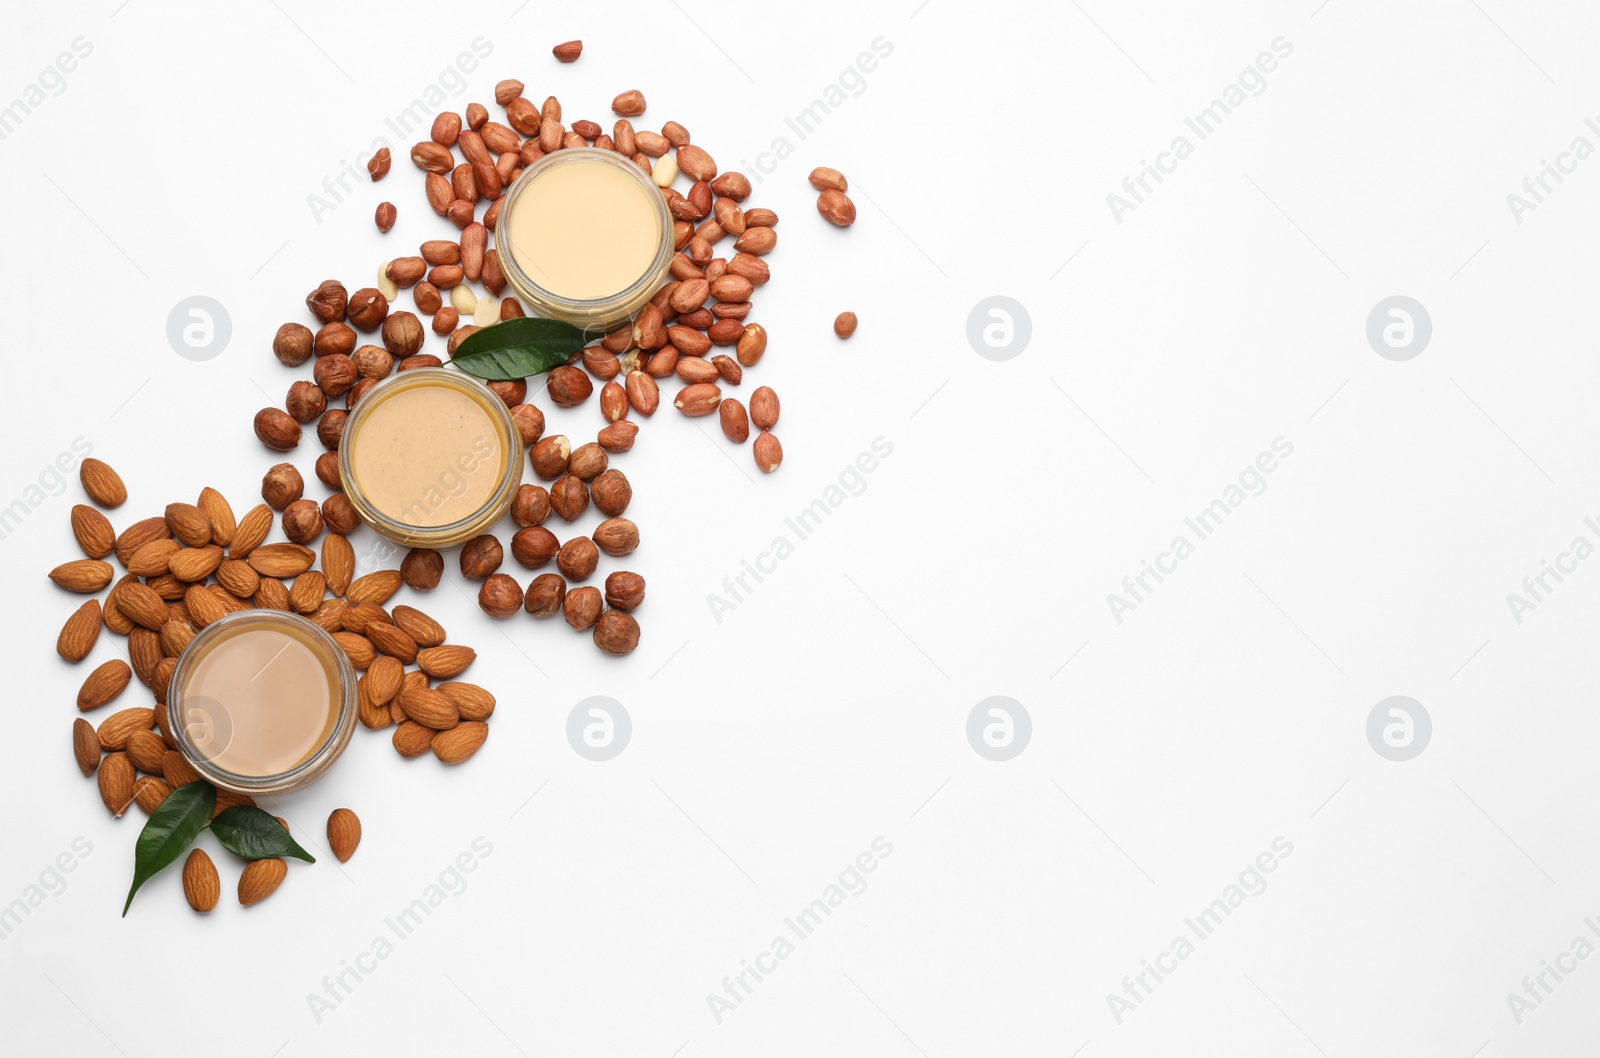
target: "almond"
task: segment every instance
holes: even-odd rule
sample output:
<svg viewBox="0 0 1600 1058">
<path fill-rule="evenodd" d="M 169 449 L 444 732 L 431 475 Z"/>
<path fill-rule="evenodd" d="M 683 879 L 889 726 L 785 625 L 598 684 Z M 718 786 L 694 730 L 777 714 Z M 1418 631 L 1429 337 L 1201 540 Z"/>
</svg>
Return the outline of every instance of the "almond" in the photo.
<svg viewBox="0 0 1600 1058">
<path fill-rule="evenodd" d="M 261 576 L 279 578 L 297 576 L 309 569 L 316 559 L 316 554 L 310 548 L 294 543 L 275 543 L 255 548 L 249 555 L 248 562 Z"/>
<path fill-rule="evenodd" d="M 79 662 L 89 654 L 97 641 L 102 621 L 101 604 L 95 599 L 90 599 L 77 609 L 66 621 L 58 635 L 56 648 L 58 655 L 71 662 Z"/>
<path fill-rule="evenodd" d="M 407 758 L 414 758 L 428 751 L 436 735 L 433 729 L 407 719 L 397 727 L 392 737 L 392 743 L 401 756 Z"/>
<path fill-rule="evenodd" d="M 323 600 L 326 589 L 326 581 L 323 573 L 316 570 L 309 570 L 295 578 L 288 592 L 288 602 L 291 609 L 300 614 L 312 614 L 319 608 Z"/>
<path fill-rule="evenodd" d="M 128 664 L 118 659 L 112 659 L 103 663 L 91 672 L 80 687 L 77 698 L 78 708 L 83 711 L 93 710 L 107 704 L 121 694 L 132 678 L 132 670 Z"/>
<path fill-rule="evenodd" d="M 212 534 L 212 526 L 209 518 L 197 506 L 185 503 L 172 503 L 167 506 L 165 514 L 168 525 L 174 537 L 191 547 L 199 547 L 210 542 Z"/>
<path fill-rule="evenodd" d="M 202 547 L 192 547 L 183 549 L 172 555 L 168 565 L 169 572 L 177 581 L 188 583 L 204 581 L 218 568 L 223 558 L 223 549 L 213 543 Z"/>
<path fill-rule="evenodd" d="M 365 635 L 378 652 L 396 658 L 404 663 L 410 663 L 416 659 L 418 650 L 415 640 L 405 632 L 391 624 L 370 621 L 365 630 Z"/>
<path fill-rule="evenodd" d="M 220 879 L 214 864 L 204 849 L 196 848 L 191 850 L 185 862 L 182 873 L 182 881 L 185 898 L 191 908 L 197 912 L 206 913 L 214 909 L 220 898 Z"/>
<path fill-rule="evenodd" d="M 98 737 L 93 726 L 86 720 L 80 717 L 73 721 L 73 745 L 75 760 L 82 773 L 86 776 L 93 774 L 101 763 L 101 753 Z"/>
<path fill-rule="evenodd" d="M 348 862 L 359 844 L 361 837 L 361 824 L 355 813 L 347 808 L 340 808 L 331 813 L 327 825 L 327 834 L 330 847 L 340 862 Z"/>
<path fill-rule="evenodd" d="M 408 606 L 401 605 L 394 608 L 393 623 L 406 633 L 421 647 L 436 647 L 443 643 L 446 637 L 445 629 L 436 621 L 420 611 Z"/>
<path fill-rule="evenodd" d="M 117 472 L 103 461 L 93 458 L 86 458 L 80 466 L 80 481 L 85 491 L 94 503 L 103 508 L 116 508 L 126 501 L 128 491 Z"/>
<path fill-rule="evenodd" d="M 165 602 L 153 589 L 137 581 L 131 581 L 119 586 L 115 592 L 116 603 L 119 610 L 138 625 L 157 632 L 169 617 Z"/>
<path fill-rule="evenodd" d="M 256 807 L 256 802 L 251 796 L 224 789 L 217 789 L 217 800 L 212 813 L 213 819 L 223 811 L 229 808 L 243 805 L 247 806 Z"/>
<path fill-rule="evenodd" d="M 237 597 L 243 599 L 251 598 L 257 591 L 262 580 L 246 561 L 229 558 L 220 562 L 216 571 L 217 582 L 226 590 Z"/>
<path fill-rule="evenodd" d="M 444 730 L 454 727 L 459 721 L 459 710 L 452 700 L 441 692 L 430 689 L 417 688 L 402 691 L 397 700 L 401 709 L 409 719 L 435 730 Z"/>
<path fill-rule="evenodd" d="M 450 699 L 457 707 L 460 716 L 463 721 L 486 721 L 493 713 L 496 703 L 494 695 L 485 689 L 474 684 L 462 682 L 448 682 L 440 685 L 437 690 Z"/>
<path fill-rule="evenodd" d="M 167 747 L 162 735 L 147 729 L 139 729 L 130 733 L 123 748 L 132 764 L 139 770 L 154 775 L 162 774 L 163 760 Z"/>
<path fill-rule="evenodd" d="M 139 627 L 131 630 L 128 644 L 130 659 L 135 676 L 147 686 L 153 686 L 154 673 L 164 657 L 160 643 L 160 637 L 157 631 Z"/>
<path fill-rule="evenodd" d="M 288 869 L 285 861 L 280 858 L 269 858 L 251 861 L 245 868 L 238 883 L 238 898 L 241 905 L 250 906 L 264 900 L 276 890 L 286 877 Z"/>
<path fill-rule="evenodd" d="M 97 735 L 102 749 L 110 751 L 119 751 L 125 749 L 129 736 L 137 731 L 148 731 L 154 726 L 154 710 L 146 707 L 133 707 L 116 712 L 102 721 L 97 730 Z"/>
<path fill-rule="evenodd" d="M 162 538 L 146 543 L 131 555 L 125 563 L 129 571 L 139 577 L 154 578 L 170 572 L 170 559 L 183 547 L 179 541 L 169 538 Z"/>
<path fill-rule="evenodd" d="M 360 671 L 364 671 L 375 661 L 376 653 L 372 644 L 365 636 L 347 631 L 332 632 L 333 637 L 346 654 L 354 667 Z"/>
<path fill-rule="evenodd" d="M 163 651 L 167 657 L 175 658 L 180 655 L 197 633 L 195 628 L 185 619 L 174 617 L 163 626 L 159 634 Z"/>
<path fill-rule="evenodd" d="M 91 593 L 98 592 L 109 584 L 114 572 L 110 564 L 103 561 L 88 559 L 81 559 L 67 562 L 53 569 L 49 575 L 50 579 L 66 590 L 81 593 Z"/>
<path fill-rule="evenodd" d="M 436 757 L 445 764 L 457 764 L 472 756 L 485 742 L 487 735 L 487 724 L 480 722 L 463 722 L 450 730 L 437 733 L 433 738 L 431 747 Z"/>
<path fill-rule="evenodd" d="M 101 512 L 90 506 L 80 504 L 73 506 L 71 513 L 71 525 L 76 540 L 87 556 L 92 559 L 103 559 L 112 552 L 115 546 L 116 535 L 108 519 Z"/>
<path fill-rule="evenodd" d="M 361 679 L 373 704 L 385 706 L 400 692 L 404 679 L 403 664 L 393 656 L 376 657 Z"/>
<path fill-rule="evenodd" d="M 312 621 L 330 633 L 342 630 L 344 613 L 348 607 L 343 599 L 327 599 L 322 602 L 317 609 L 309 617 Z"/>
<path fill-rule="evenodd" d="M 359 603 L 351 604 L 347 603 L 343 616 L 343 626 L 344 630 L 360 634 L 364 634 L 368 626 L 374 623 L 393 624 L 392 617 L 380 607 L 372 603 Z"/>
<path fill-rule="evenodd" d="M 142 776 L 135 779 L 133 790 L 133 800 L 148 814 L 153 813 L 172 791 L 163 780 L 152 776 Z"/>
<path fill-rule="evenodd" d="M 450 644 L 419 650 L 416 659 L 417 667 L 431 677 L 442 679 L 451 679 L 465 671 L 475 659 L 476 653 L 472 648 L 457 644 Z M 519 589 L 519 606 L 521 593 Z"/>
<path fill-rule="evenodd" d="M 273 512 L 269 506 L 263 503 L 255 506 L 240 520 L 229 545 L 229 558 L 243 559 L 264 542 L 272 526 Z"/>
<path fill-rule="evenodd" d="M 101 761 L 98 776 L 98 787 L 104 804 L 113 815 L 119 817 L 123 815 L 133 800 L 135 773 L 131 764 L 123 753 L 111 753 Z"/>
<path fill-rule="evenodd" d="M 226 499 L 215 489 L 206 486 L 199 495 L 196 506 L 210 519 L 212 526 L 212 535 L 211 542 L 224 547 L 229 545 L 237 529 L 237 525 L 233 511 Z"/>
<path fill-rule="evenodd" d="M 201 776 L 181 753 L 175 750 L 170 750 L 163 756 L 162 769 L 163 778 L 171 789 L 175 790 L 192 782 L 201 781 Z"/>
<path fill-rule="evenodd" d="M 190 619 L 196 626 L 202 628 L 225 616 L 230 610 L 223 605 L 218 597 L 210 592 L 206 586 L 196 584 L 191 586 L 185 593 L 184 604 Z"/>
<path fill-rule="evenodd" d="M 168 538 L 171 534 L 164 518 L 154 517 L 141 520 L 128 527 L 118 536 L 115 548 L 117 558 L 125 567 L 136 552 L 151 541 Z"/>
<path fill-rule="evenodd" d="M 355 580 L 344 595 L 350 603 L 368 602 L 379 605 L 385 602 L 398 590 L 402 583 L 402 578 L 399 570 L 382 570 L 367 574 Z"/>
</svg>

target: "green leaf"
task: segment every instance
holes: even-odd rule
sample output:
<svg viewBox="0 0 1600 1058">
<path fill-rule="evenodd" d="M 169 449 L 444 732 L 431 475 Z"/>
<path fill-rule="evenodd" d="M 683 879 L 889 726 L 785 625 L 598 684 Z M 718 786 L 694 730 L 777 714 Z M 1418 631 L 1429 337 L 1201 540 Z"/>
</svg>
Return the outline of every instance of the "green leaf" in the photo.
<svg viewBox="0 0 1600 1058">
<path fill-rule="evenodd" d="M 251 861 L 266 858 L 296 857 L 310 863 L 315 863 L 314 857 L 294 841 L 285 827 L 272 815 L 257 807 L 246 805 L 240 805 L 223 810 L 211 823 L 211 829 L 223 847 L 241 857 Z"/>
<path fill-rule="evenodd" d="M 139 835 L 136 846 L 135 872 L 123 913 L 124 918 L 135 894 L 144 883 L 179 857 L 205 827 L 215 806 L 217 791 L 209 782 L 197 781 L 180 786 L 170 794 L 152 814 Z"/>
<path fill-rule="evenodd" d="M 462 342 L 450 362 L 467 373 L 491 381 L 514 381 L 545 372 L 564 363 L 592 339 L 584 330 L 561 321 L 536 317 L 518 317 L 496 323 L 475 332 Z"/>
</svg>

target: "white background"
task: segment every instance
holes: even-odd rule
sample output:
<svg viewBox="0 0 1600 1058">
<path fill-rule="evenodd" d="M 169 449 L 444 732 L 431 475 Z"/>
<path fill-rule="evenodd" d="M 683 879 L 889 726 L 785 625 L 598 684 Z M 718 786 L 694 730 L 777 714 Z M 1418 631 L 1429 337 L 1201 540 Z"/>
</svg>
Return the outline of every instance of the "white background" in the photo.
<svg viewBox="0 0 1600 1058">
<path fill-rule="evenodd" d="M 1596 916 L 1594 656 L 1600 563 L 1586 562 L 1519 624 L 1505 599 L 1598 516 L 1593 298 L 1600 161 L 1587 161 L 1519 225 L 1505 199 L 1600 114 L 1593 10 L 1574 2 L 1079 3 L 716 5 L 689 0 L 621 5 L 102 2 L 9 10 L 0 103 L 14 98 L 80 35 L 94 50 L 0 145 L 9 378 L 0 502 L 42 500 L 0 546 L 6 596 L 8 759 L 0 904 L 12 902 L 80 836 L 94 849 L 0 946 L 0 1025 L 14 1054 L 570 1053 L 655 1055 L 1570 1055 L 1593 1043 L 1600 961 L 1589 959 L 1518 1025 L 1506 1002 Z M 772 282 L 755 297 L 771 350 L 745 381 L 780 393 L 785 465 L 766 478 L 708 422 L 661 411 L 624 458 L 645 543 L 629 561 L 650 583 L 639 651 L 619 663 L 561 624 L 485 619 L 457 574 L 419 604 L 481 653 L 470 675 L 501 697 L 486 748 L 462 768 L 402 759 L 366 730 L 325 780 L 276 804 L 320 858 L 248 911 L 232 899 L 238 865 L 213 845 L 226 896 L 204 919 L 187 910 L 175 869 L 153 880 L 120 920 L 141 812 L 112 821 L 69 755 L 74 691 L 89 666 L 126 649 L 108 634 L 82 667 L 55 658 L 52 637 L 75 604 L 43 575 L 76 553 L 67 525 L 78 482 L 52 488 L 46 468 L 81 437 L 129 483 L 117 528 L 213 485 L 246 510 L 271 462 L 248 423 L 298 376 L 271 358 L 270 337 L 324 277 L 365 286 L 379 262 L 451 229 L 429 212 L 399 136 L 393 174 L 316 219 L 308 204 L 480 35 L 493 49 L 446 105 L 459 111 L 508 76 L 609 128 L 611 96 L 638 87 L 651 103 L 641 129 L 676 118 L 729 170 L 786 138 L 791 148 L 750 200 L 781 213 Z M 1116 222 L 1105 200 L 1281 35 L 1294 52 L 1143 204 Z M 1280 435 L 1294 454 L 1136 610 L 1115 621 L 1106 601 Z M 1119 1025 L 1106 1001 L 1280 835 L 1294 847 L 1268 881 Z M 706 1002 L 880 834 L 894 853 L 720 1025 Z M 880 436 L 894 453 L 738 607 L 716 622 L 706 602 Z M 459 890 L 319 1022 L 307 1002 L 481 836 L 493 846 Z M 1427 306 L 1433 341 L 1408 363 L 1380 358 L 1364 337 L 1368 311 L 1396 293 Z M 584 760 L 564 734 L 574 704 L 598 693 L 626 705 L 634 737 L 611 762 Z M 1374 703 L 1400 693 L 1424 704 L 1434 736 L 1413 761 L 1384 760 L 1364 732 Z M 167 312 L 197 293 L 225 305 L 233 337 L 215 360 L 184 360 L 166 341 Z M 1033 738 L 1013 761 L 986 761 L 967 742 L 967 713 L 992 694 L 1025 706 Z M 1014 360 L 988 360 L 968 344 L 968 313 L 993 294 L 1025 305 L 1033 337 Z M 881 36 L 893 50 L 809 137 L 785 126 Z M 805 175 L 817 164 L 845 171 L 861 218 L 846 232 L 821 222 Z M 321 823 L 339 805 L 359 812 L 366 839 L 347 866 L 326 855 Z M 551 416 L 552 429 L 587 437 L 600 423 L 594 407 Z M 397 202 L 401 223 L 383 238 L 370 222 L 380 197 Z M 549 47 L 583 37 L 582 61 L 560 67 Z M 847 307 L 862 319 L 848 344 L 828 326 Z M 294 456 L 318 498 L 313 437 Z"/>
</svg>

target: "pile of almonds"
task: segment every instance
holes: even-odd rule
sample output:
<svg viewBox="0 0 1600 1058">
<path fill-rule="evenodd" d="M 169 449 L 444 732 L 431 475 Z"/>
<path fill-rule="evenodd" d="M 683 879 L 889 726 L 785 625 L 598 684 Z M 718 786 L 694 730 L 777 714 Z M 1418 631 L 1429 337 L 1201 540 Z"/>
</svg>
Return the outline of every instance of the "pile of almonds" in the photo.
<svg viewBox="0 0 1600 1058">
<path fill-rule="evenodd" d="M 404 757 L 430 752 L 447 765 L 463 762 L 484 743 L 496 698 L 478 685 L 456 681 L 477 656 L 471 647 L 447 642 L 445 630 L 427 614 L 406 605 L 383 608 L 403 583 L 400 571 L 386 570 L 355 576 L 355 555 L 347 537 L 334 531 L 321 538 L 320 555 L 308 545 L 321 536 L 324 520 L 316 505 L 296 499 L 285 505 L 282 521 L 288 541 L 267 543 L 274 521 L 273 507 L 259 503 L 238 519 L 222 494 L 207 487 L 194 503 L 170 503 L 162 514 L 130 523 L 119 533 L 96 505 L 75 505 L 70 516 L 74 535 L 86 557 L 65 562 L 49 573 L 56 585 L 79 594 L 107 594 L 83 602 L 58 633 L 57 654 L 75 664 L 89 656 L 104 629 L 127 638 L 128 660 L 106 660 L 85 677 L 76 700 L 81 714 L 98 710 L 118 699 L 136 677 L 152 694 L 153 705 L 124 707 L 93 725 L 81 716 L 74 722 L 73 747 L 83 774 L 97 774 L 106 808 L 119 817 L 134 803 L 149 813 L 176 787 L 201 778 L 177 749 L 163 705 L 177 658 L 202 627 L 232 612 L 258 607 L 300 613 L 330 633 L 359 672 L 360 722 L 373 730 L 394 727 L 393 744 Z M 99 508 L 118 508 L 128 495 L 121 479 L 109 465 L 90 457 L 79 468 L 83 488 Z M 219 790 L 216 810 L 254 802 L 246 795 Z M 119 579 L 110 557 L 125 570 Z"/>
<path fill-rule="evenodd" d="M 321 504 L 321 520 L 341 535 L 357 529 L 356 514 L 341 490 L 337 450 L 349 412 L 372 387 L 393 372 L 443 365 L 443 357 L 424 350 L 429 331 L 444 341 L 447 358 L 477 329 L 525 314 L 516 297 L 502 297 L 507 282 L 496 250 L 487 246 L 508 189 L 526 167 L 556 150 L 591 146 L 620 153 L 653 177 L 675 219 L 671 277 L 632 322 L 548 372 L 544 385 L 551 403 L 564 409 L 584 406 L 597 391 L 601 421 L 592 442 L 545 434 L 545 413 L 528 399 L 527 380 L 487 384 L 512 410 L 539 485 L 523 485 L 512 508 L 511 556 L 530 571 L 554 561 L 559 572 L 541 573 L 526 585 L 500 570 L 506 548 L 491 534 L 465 544 L 459 560 L 463 576 L 480 581 L 479 606 L 493 617 L 562 615 L 574 629 L 592 631 L 595 644 L 608 654 L 629 654 L 640 637 L 632 612 L 643 598 L 644 578 L 628 570 L 610 573 L 603 588 L 571 585 L 595 574 L 599 555 L 627 556 L 638 543 L 637 526 L 624 516 L 633 488 L 609 459 L 633 448 L 640 418 L 652 417 L 661 404 L 660 381 L 675 377 L 684 384 L 670 404 L 687 417 L 717 415 L 724 435 L 736 445 L 750 440 L 755 463 L 765 473 L 777 469 L 784 453 L 773 430 L 781 413 L 777 394 L 765 385 L 751 392 L 748 405 L 723 393 L 764 357 L 769 337 L 763 325 L 748 321 L 753 291 L 771 278 L 765 257 L 777 244 L 775 212 L 744 206 L 752 185 L 741 172 L 724 172 L 680 123 L 668 121 L 656 132 L 633 128 L 646 103 L 639 91 L 622 92 L 611 105 L 618 118 L 609 135 L 593 120 L 563 125 L 562 105 L 553 95 L 536 107 L 525 95 L 522 81 L 504 80 L 494 90 L 503 123 L 478 102 L 434 118 L 429 139 L 410 149 L 431 209 L 460 229 L 456 238 L 431 238 L 379 267 L 377 285 L 351 291 L 337 279 L 323 281 L 305 298 L 313 323 L 285 322 L 273 340 L 275 357 L 291 368 L 313 361 L 312 379 L 292 383 L 283 408 L 264 408 L 255 416 L 255 434 L 271 450 L 293 451 L 311 424 L 325 451 L 316 459 L 316 474 L 334 493 Z M 298 498 L 298 472 L 285 463 L 272 471 L 288 479 L 295 496 L 284 513 L 289 539 L 313 530 L 315 503 Z M 444 560 L 433 551 L 412 550 L 400 569 L 405 582 L 423 591 L 437 584 Z M 841 174 L 820 168 L 811 178 L 834 205 L 822 211 L 836 224 L 854 219 Z M 551 512 L 572 523 L 592 504 L 608 518 L 590 535 L 560 540 L 545 524 Z M 368 164 L 374 182 L 389 174 L 392 158 L 384 148 Z M 385 233 L 397 223 L 397 207 L 384 201 L 374 219 Z M 572 62 L 583 46 L 575 41 L 556 46 L 556 58 Z M 394 307 L 402 289 L 410 289 L 415 311 Z M 717 256 L 716 246 L 731 237 L 731 255 Z M 674 188 L 681 176 L 691 182 L 684 193 Z"/>
</svg>

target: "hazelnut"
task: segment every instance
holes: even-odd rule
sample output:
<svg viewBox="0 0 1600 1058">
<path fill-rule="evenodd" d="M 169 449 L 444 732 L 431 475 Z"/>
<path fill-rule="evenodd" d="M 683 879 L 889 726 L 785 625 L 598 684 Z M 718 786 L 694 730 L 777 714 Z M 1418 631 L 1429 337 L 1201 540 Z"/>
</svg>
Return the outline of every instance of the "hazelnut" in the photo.
<svg viewBox="0 0 1600 1058">
<path fill-rule="evenodd" d="M 431 590 L 439 584 L 442 575 L 443 565 L 442 556 L 436 551 L 424 548 L 412 548 L 401 562 L 401 573 L 403 581 L 413 589 L 422 591 Z"/>
<path fill-rule="evenodd" d="M 527 391 L 526 381 L 520 379 L 509 381 L 492 381 L 486 383 L 487 388 L 501 398 L 509 409 L 523 404 Z"/>
<path fill-rule="evenodd" d="M 301 425 L 283 411 L 276 408 L 262 408 L 254 418 L 254 431 L 259 440 L 269 448 L 280 451 L 289 451 L 298 446 L 301 434 Z"/>
<path fill-rule="evenodd" d="M 360 518 L 345 493 L 341 491 L 332 494 L 323 501 L 322 508 L 323 518 L 329 531 L 348 536 L 361 526 Z"/>
<path fill-rule="evenodd" d="M 525 446 L 533 445 L 542 435 L 545 424 L 543 413 L 534 405 L 524 403 L 513 406 L 510 410 L 511 416 Z"/>
<path fill-rule="evenodd" d="M 629 571 L 618 571 L 609 574 L 605 582 L 605 601 L 610 607 L 630 611 L 636 609 L 643 601 L 645 589 L 645 581 L 639 574 Z"/>
<path fill-rule="evenodd" d="M 304 424 L 315 420 L 326 410 L 327 398 L 323 390 L 314 383 L 299 379 L 290 386 L 286 401 L 286 408 L 290 416 L 298 422 Z"/>
<path fill-rule="evenodd" d="M 598 443 L 592 442 L 583 445 L 571 452 L 567 472 L 585 481 L 591 480 L 607 468 L 608 460 L 606 452 Z"/>
<path fill-rule="evenodd" d="M 636 620 L 628 613 L 611 608 L 600 615 L 594 628 L 593 637 L 596 646 L 604 652 L 614 655 L 625 655 L 635 650 L 639 640 L 639 627 Z"/>
<path fill-rule="evenodd" d="M 607 516 L 615 517 L 624 513 L 631 501 L 632 492 L 630 483 L 621 471 L 613 468 L 605 471 L 595 478 L 588 489 L 596 507 Z"/>
<path fill-rule="evenodd" d="M 468 324 L 456 328 L 450 335 L 447 341 L 447 352 L 450 356 L 454 356 L 462 342 L 480 329 L 476 324 Z"/>
<path fill-rule="evenodd" d="M 324 519 L 315 501 L 307 499 L 299 499 L 289 504 L 284 510 L 282 519 L 285 535 L 294 543 L 305 544 L 316 539 L 322 532 Z"/>
<path fill-rule="evenodd" d="M 366 378 L 360 378 L 346 394 L 346 409 L 353 411 L 362 397 L 378 384 L 377 380 Z"/>
<path fill-rule="evenodd" d="M 554 534 L 541 526 L 531 526 L 519 530 L 512 538 L 511 545 L 512 555 L 517 562 L 528 568 L 538 568 L 546 564 L 560 552 L 562 546 Z"/>
<path fill-rule="evenodd" d="M 373 331 L 383 323 L 388 314 L 388 302 L 382 293 L 375 288 L 367 287 L 358 290 L 350 295 L 347 307 L 347 318 L 352 326 L 362 331 Z"/>
<path fill-rule="evenodd" d="M 339 463 L 339 454 L 335 451 L 326 451 L 318 456 L 315 463 L 315 473 L 319 480 L 331 490 L 338 491 L 342 489 L 342 481 Z"/>
<path fill-rule="evenodd" d="M 561 610 L 567 591 L 566 583 L 559 574 L 547 573 L 536 577 L 528 587 L 524 600 L 524 608 L 530 614 L 536 617 L 552 617 Z"/>
<path fill-rule="evenodd" d="M 549 370 L 547 377 L 547 389 L 553 401 L 561 407 L 572 407 L 585 402 L 592 392 L 593 387 L 588 375 L 580 369 L 569 365 L 563 365 Z"/>
<path fill-rule="evenodd" d="M 301 474 L 292 464 L 280 463 L 270 468 L 262 479 L 261 495 L 266 503 L 275 510 L 283 511 L 292 503 L 300 499 L 303 494 L 304 484 Z"/>
<path fill-rule="evenodd" d="M 348 416 L 348 412 L 340 409 L 329 409 L 322 414 L 317 423 L 317 437 L 324 447 L 332 451 L 337 451 Z"/>
<path fill-rule="evenodd" d="M 576 630 L 586 630 L 594 626 L 600 615 L 603 605 L 600 589 L 590 586 L 571 589 L 565 595 L 562 606 L 567 623 Z"/>
<path fill-rule="evenodd" d="M 278 329 L 273 342 L 273 351 L 278 360 L 288 366 L 295 367 L 302 364 L 310 357 L 313 347 L 314 337 L 310 329 L 300 323 L 285 323 Z"/>
<path fill-rule="evenodd" d="M 588 488 L 582 480 L 569 474 L 564 474 L 551 485 L 549 492 L 549 507 L 562 517 L 565 521 L 573 522 L 583 515 L 589 506 L 590 498 Z"/>
<path fill-rule="evenodd" d="M 554 479 L 566 471 L 571 450 L 569 441 L 565 436 L 559 434 L 546 437 L 534 444 L 529 452 L 532 468 L 539 477 L 547 479 Z"/>
<path fill-rule="evenodd" d="M 333 354 L 317 360 L 314 370 L 314 379 L 328 397 L 336 398 L 345 395 L 355 384 L 359 377 L 358 369 L 352 358 L 343 354 Z"/>
<path fill-rule="evenodd" d="M 633 446 L 638 430 L 637 425 L 630 421 L 624 420 L 603 428 L 598 434 L 597 443 L 609 453 L 618 453 L 629 451 Z"/>
<path fill-rule="evenodd" d="M 639 534 L 635 523 L 625 517 L 612 517 L 601 523 L 595 530 L 593 536 L 594 543 L 607 554 L 614 557 L 624 556 L 635 550 L 639 542 Z"/>
<path fill-rule="evenodd" d="M 599 557 L 597 549 L 593 541 L 586 537 L 574 537 L 566 542 L 560 549 L 557 559 L 558 568 L 569 580 L 584 581 L 595 572 Z"/>
<path fill-rule="evenodd" d="M 460 554 L 460 567 L 462 575 L 470 579 L 483 579 L 498 570 L 503 561 L 503 549 L 497 538 L 489 534 L 484 534 L 470 540 L 464 545 Z"/>
<path fill-rule="evenodd" d="M 313 354 L 319 358 L 337 353 L 348 355 L 352 353 L 356 346 L 357 337 L 353 329 L 343 322 L 335 321 L 326 324 L 316 332 L 313 341 Z"/>
<path fill-rule="evenodd" d="M 360 377 L 364 379 L 379 380 L 389 376 L 396 358 L 388 351 L 381 347 L 368 344 L 358 348 L 351 357 Z"/>
<path fill-rule="evenodd" d="M 382 340 L 385 348 L 396 357 L 402 358 L 420 351 L 424 338 L 424 333 L 421 325 L 416 316 L 409 311 L 401 310 L 389 314 L 382 322 Z"/>
<path fill-rule="evenodd" d="M 432 354 L 416 354 L 401 360 L 396 370 L 401 372 L 421 368 L 437 368 L 442 366 L 443 360 Z"/>
<path fill-rule="evenodd" d="M 306 306 L 320 322 L 326 323 L 343 320 L 346 316 L 347 306 L 346 288 L 339 281 L 329 279 L 323 282 L 306 297 Z"/>
<path fill-rule="evenodd" d="M 530 484 L 522 484 L 513 500 L 510 511 L 513 520 L 518 526 L 527 527 L 542 525 L 549 515 L 551 508 L 551 496 L 543 487 Z"/>
<path fill-rule="evenodd" d="M 494 573 L 485 579 L 479 591 L 478 600 L 480 608 L 492 617 L 501 618 L 509 617 L 523 607 L 523 591 L 514 578 L 506 574 Z"/>
</svg>

